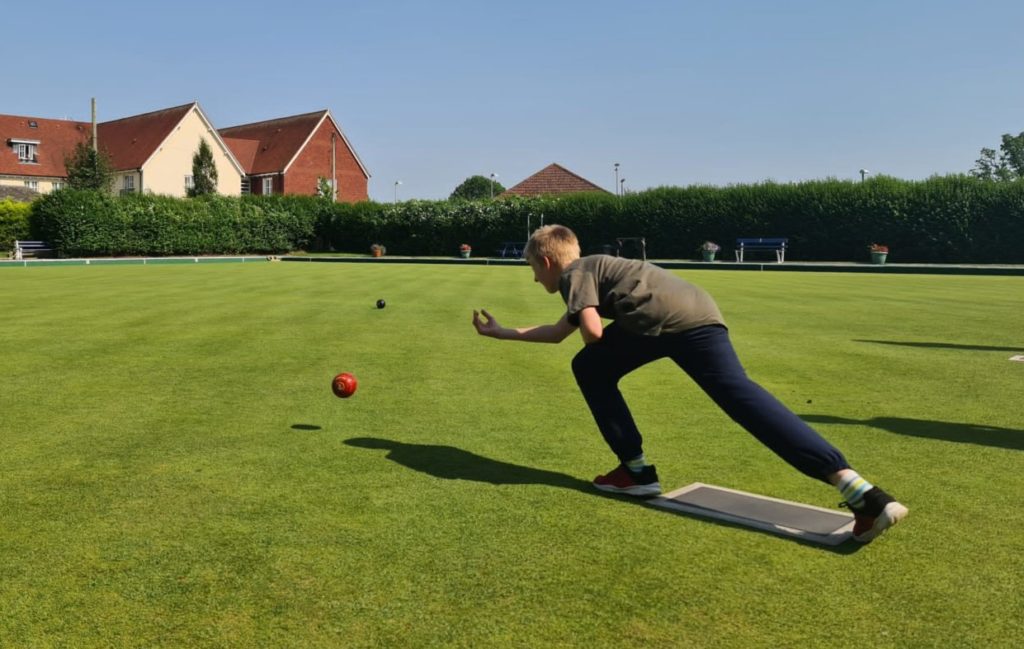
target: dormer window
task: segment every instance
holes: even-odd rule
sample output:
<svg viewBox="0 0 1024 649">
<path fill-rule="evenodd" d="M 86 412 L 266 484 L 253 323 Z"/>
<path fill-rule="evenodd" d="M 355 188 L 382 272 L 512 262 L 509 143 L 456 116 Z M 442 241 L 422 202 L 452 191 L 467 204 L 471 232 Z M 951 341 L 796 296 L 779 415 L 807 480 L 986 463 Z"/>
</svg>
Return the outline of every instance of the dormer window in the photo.
<svg viewBox="0 0 1024 649">
<path fill-rule="evenodd" d="M 38 163 L 37 151 L 37 147 L 40 141 L 15 139 L 11 138 L 9 142 L 12 148 L 18 157 L 19 163 Z"/>
</svg>

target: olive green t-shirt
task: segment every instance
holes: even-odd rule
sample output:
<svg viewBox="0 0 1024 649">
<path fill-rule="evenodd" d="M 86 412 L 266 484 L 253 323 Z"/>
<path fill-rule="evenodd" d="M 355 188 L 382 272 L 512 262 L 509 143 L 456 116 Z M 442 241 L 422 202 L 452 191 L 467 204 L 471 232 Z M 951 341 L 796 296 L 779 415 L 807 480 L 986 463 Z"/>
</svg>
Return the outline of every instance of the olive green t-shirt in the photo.
<svg viewBox="0 0 1024 649">
<path fill-rule="evenodd" d="M 714 300 L 702 289 L 657 266 L 644 261 L 601 255 L 593 255 L 574 260 L 561 274 L 559 286 L 560 292 L 566 303 L 569 323 L 579 327 L 579 314 L 585 307 L 595 307 L 601 317 L 613 320 L 626 330 L 636 334 L 656 336 L 662 333 L 676 333 L 711 324 L 725 325 L 724 320 Z"/>
</svg>

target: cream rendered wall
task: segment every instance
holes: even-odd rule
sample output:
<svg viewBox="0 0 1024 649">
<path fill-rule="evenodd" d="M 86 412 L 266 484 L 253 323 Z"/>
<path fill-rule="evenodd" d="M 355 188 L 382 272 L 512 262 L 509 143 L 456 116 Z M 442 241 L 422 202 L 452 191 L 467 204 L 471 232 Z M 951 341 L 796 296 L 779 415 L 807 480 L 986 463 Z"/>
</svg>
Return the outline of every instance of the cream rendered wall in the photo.
<svg viewBox="0 0 1024 649">
<path fill-rule="evenodd" d="M 33 180 L 37 182 L 36 191 L 41 194 L 49 193 L 54 190 L 54 184 L 63 182 L 66 187 L 66 180 L 60 180 L 51 178 L 25 177 L 19 177 L 5 176 L 0 178 L 0 186 L 26 187 L 25 182 Z"/>
<path fill-rule="evenodd" d="M 143 190 L 148 193 L 162 194 L 181 197 L 186 196 L 185 177 L 192 175 L 192 160 L 199 147 L 201 138 L 205 138 L 212 152 L 215 165 L 218 173 L 217 190 L 220 195 L 240 196 L 242 175 L 224 152 L 215 132 L 210 129 L 194 107 L 182 120 L 143 167 Z M 115 188 L 120 189 L 120 178 Z"/>
<path fill-rule="evenodd" d="M 131 185 L 131 189 L 129 193 L 140 193 L 140 180 L 138 172 L 128 171 L 118 171 L 113 173 L 112 192 L 118 194 L 126 190 L 125 183 L 126 185 L 125 177 L 132 177 Z"/>
</svg>

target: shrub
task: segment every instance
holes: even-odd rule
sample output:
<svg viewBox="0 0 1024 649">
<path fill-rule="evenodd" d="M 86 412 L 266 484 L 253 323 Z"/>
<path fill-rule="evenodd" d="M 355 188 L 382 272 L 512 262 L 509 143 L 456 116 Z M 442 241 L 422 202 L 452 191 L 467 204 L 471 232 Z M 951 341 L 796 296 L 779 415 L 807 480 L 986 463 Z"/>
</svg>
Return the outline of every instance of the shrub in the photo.
<svg viewBox="0 0 1024 649">
<path fill-rule="evenodd" d="M 19 202 L 6 198 L 0 201 L 0 255 L 13 249 L 15 240 L 26 240 L 32 238 L 29 218 L 32 206 L 28 203 Z"/>
</svg>

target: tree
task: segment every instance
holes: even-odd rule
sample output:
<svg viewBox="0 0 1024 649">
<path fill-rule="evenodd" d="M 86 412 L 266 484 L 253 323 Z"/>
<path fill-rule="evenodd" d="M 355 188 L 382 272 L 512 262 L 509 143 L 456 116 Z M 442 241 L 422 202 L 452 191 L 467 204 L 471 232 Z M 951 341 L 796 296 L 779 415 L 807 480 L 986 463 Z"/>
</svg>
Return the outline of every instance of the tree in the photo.
<svg viewBox="0 0 1024 649">
<path fill-rule="evenodd" d="M 188 189 L 187 193 L 189 197 L 194 197 L 216 193 L 218 174 L 213 158 L 212 151 L 204 138 L 201 138 L 199 147 L 193 158 L 192 168 L 193 176 L 193 186 Z"/>
<path fill-rule="evenodd" d="M 109 155 L 102 151 L 94 151 L 90 143 L 79 142 L 70 156 L 65 157 L 64 161 L 67 174 L 68 188 L 109 191 L 113 184 L 113 166 Z"/>
<path fill-rule="evenodd" d="M 320 176 L 317 181 L 317 190 L 316 195 L 320 198 L 331 201 L 335 199 L 334 190 L 330 179 Z"/>
<path fill-rule="evenodd" d="M 452 199 L 461 199 L 474 200 L 490 198 L 504 192 L 505 188 L 498 182 L 478 174 L 467 179 L 454 190 L 449 198 Z"/>
<path fill-rule="evenodd" d="M 982 148 L 980 157 L 971 171 L 971 175 L 977 178 L 993 181 L 1012 181 L 1024 179 L 1024 131 L 1016 136 L 1008 134 L 1003 134 L 999 152 L 990 148 Z"/>
</svg>

